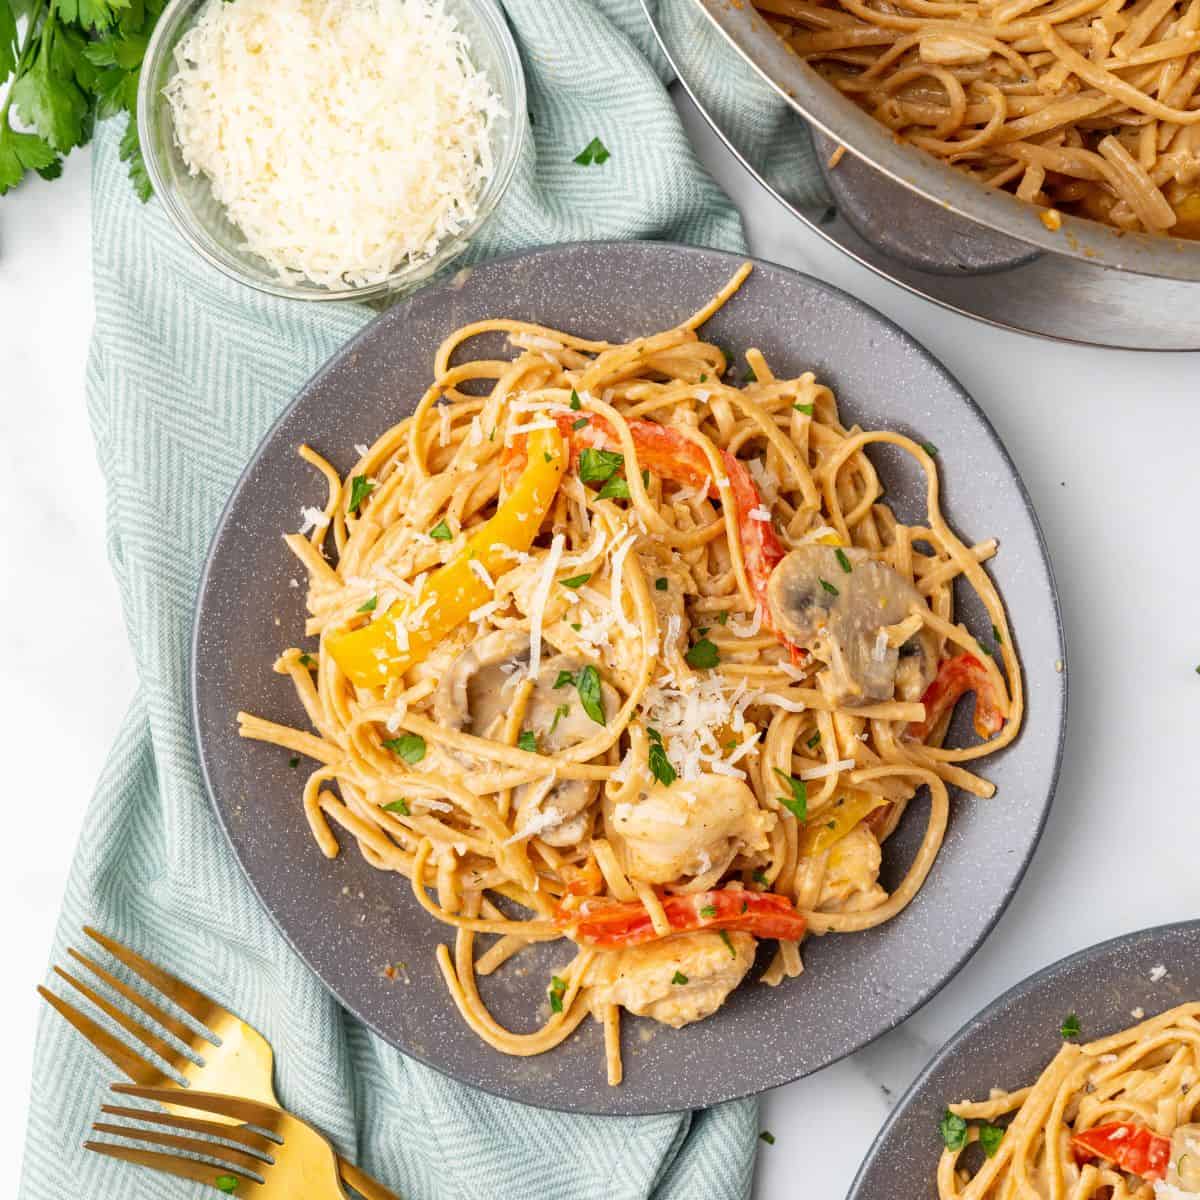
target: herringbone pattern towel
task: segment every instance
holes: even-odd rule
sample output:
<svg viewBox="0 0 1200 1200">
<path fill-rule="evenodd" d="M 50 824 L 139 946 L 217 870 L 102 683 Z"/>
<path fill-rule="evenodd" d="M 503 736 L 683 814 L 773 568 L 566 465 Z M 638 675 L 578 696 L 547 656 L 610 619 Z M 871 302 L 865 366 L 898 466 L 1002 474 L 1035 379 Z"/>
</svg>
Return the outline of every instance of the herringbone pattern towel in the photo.
<svg viewBox="0 0 1200 1200">
<path fill-rule="evenodd" d="M 291 304 L 253 294 L 205 267 L 176 237 L 156 203 L 143 207 L 132 197 L 109 125 L 96 146 L 93 203 L 96 327 L 87 382 L 90 412 L 109 495 L 108 538 L 141 683 L 88 813 L 65 901 L 55 957 L 85 922 L 95 923 L 191 978 L 263 1031 L 276 1046 L 280 1098 L 409 1200 L 480 1200 L 490 1198 L 727 1200 L 748 1192 L 755 1141 L 755 1106 L 741 1102 L 698 1114 L 628 1121 L 557 1115 L 490 1098 L 409 1061 L 346 1016 L 289 950 L 240 874 L 203 796 L 187 715 L 188 633 L 200 567 L 220 509 L 259 438 L 309 374 L 372 315 L 361 307 Z M 637 0 L 504 0 L 524 53 L 536 142 L 476 257 L 536 244 L 591 238 L 662 238 L 736 248 L 742 243 L 738 216 L 698 167 L 662 86 Z M 22 1190 L 24 1200 L 155 1200 L 213 1193 L 83 1153 L 79 1144 L 115 1071 L 49 1012 L 40 1026 Z M 613 152 L 603 169 L 577 167 L 570 160 L 595 135 Z"/>
</svg>

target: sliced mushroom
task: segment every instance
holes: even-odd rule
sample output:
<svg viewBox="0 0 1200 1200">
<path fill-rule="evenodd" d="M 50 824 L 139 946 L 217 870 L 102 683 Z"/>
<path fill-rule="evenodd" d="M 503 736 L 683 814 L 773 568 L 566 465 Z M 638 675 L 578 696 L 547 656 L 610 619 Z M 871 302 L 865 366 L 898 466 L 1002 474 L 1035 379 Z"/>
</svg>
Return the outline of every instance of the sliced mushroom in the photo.
<svg viewBox="0 0 1200 1200">
<path fill-rule="evenodd" d="M 768 833 L 776 821 L 774 814 L 760 808 L 753 792 L 741 779 L 706 773 L 695 780 L 678 780 L 670 785 L 657 784 L 640 792 L 638 800 L 616 803 L 611 811 L 611 829 L 624 850 L 627 870 L 632 877 L 650 883 L 670 883 L 684 876 L 698 876 L 725 870 L 739 852 L 758 853 L 769 846 Z"/>
<path fill-rule="evenodd" d="M 504 630 L 489 634 L 463 651 L 447 668 L 434 696 L 434 711 L 438 721 L 447 728 L 484 738 L 499 739 L 526 671 L 511 668 L 529 663 L 528 633 L 518 630 Z M 527 704 L 522 727 L 535 735 L 540 752 L 556 754 L 592 737 L 602 728 L 585 713 L 574 685 L 554 686 L 564 672 L 576 675 L 588 662 L 577 655 L 557 655 L 543 661 Z M 553 846 L 576 844 L 590 826 L 590 808 L 600 785 L 584 780 L 559 780 L 548 774 L 515 790 L 518 830 L 536 827 L 538 836 Z M 615 713 L 621 700 L 613 687 L 602 682 L 601 691 L 605 712 Z M 469 770 L 480 765 L 472 755 L 454 753 L 456 760 Z"/>
<path fill-rule="evenodd" d="M 872 558 L 866 550 L 851 548 L 841 550 L 820 544 L 808 544 L 790 552 L 775 569 L 768 583 L 768 601 L 774 623 L 792 641 L 806 648 L 828 666 L 833 697 L 837 703 L 853 704 L 890 699 L 899 694 L 906 699 L 918 699 L 936 672 L 935 642 L 922 630 L 899 649 L 889 644 L 883 630 L 901 622 L 924 602 L 914 586 L 891 567 Z"/>
</svg>

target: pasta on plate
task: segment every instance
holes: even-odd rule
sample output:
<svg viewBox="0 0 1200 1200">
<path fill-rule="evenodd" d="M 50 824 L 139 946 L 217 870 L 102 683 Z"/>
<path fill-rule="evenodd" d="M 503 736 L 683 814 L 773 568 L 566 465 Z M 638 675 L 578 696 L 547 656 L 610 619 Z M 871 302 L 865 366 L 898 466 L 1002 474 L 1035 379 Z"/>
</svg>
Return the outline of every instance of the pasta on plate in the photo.
<svg viewBox="0 0 1200 1200">
<path fill-rule="evenodd" d="M 788 45 L 827 80 L 902 138 L 984 183 L 1045 207 L 1044 223 L 1056 229 L 1058 209 L 1122 228 L 1200 238 L 1200 8 L 1191 0 L 829 0 L 753 0 Z"/>
<path fill-rule="evenodd" d="M 434 382 L 410 416 L 380 435 L 345 478 L 309 446 L 299 451 L 328 481 L 328 499 L 286 543 L 307 569 L 310 649 L 285 649 L 274 666 L 293 681 L 312 732 L 239 713 L 241 735 L 282 746 L 315 764 L 303 788 L 303 811 L 324 854 L 338 854 L 334 826 L 352 836 L 371 865 L 408 876 L 420 906 L 456 931 L 454 949 L 438 948 L 440 971 L 463 1018 L 486 1043 L 516 1056 L 548 1051 L 591 1014 L 603 1024 L 609 1082 L 621 1081 L 619 1015 L 622 1009 L 677 1027 L 712 1014 L 749 972 L 760 940 L 778 944 L 761 978 L 770 985 L 801 973 L 800 943 L 807 934 L 860 931 L 886 922 L 913 899 L 933 865 L 947 825 L 950 786 L 982 798 L 995 790 L 967 764 L 1010 743 L 1022 723 L 1021 675 L 1002 603 L 984 567 L 996 542 L 963 543 L 940 514 L 936 449 L 898 433 L 843 426 L 833 393 L 810 374 L 777 379 L 760 352 L 747 350 L 744 375 L 696 330 L 741 287 L 747 264 L 707 307 L 676 328 L 616 345 L 513 320 L 488 320 L 454 331 L 435 353 Z M 564 939 L 572 952 L 547 981 L 545 1021 L 533 1032 L 510 1032 L 490 1015 L 476 984 L 530 944 Z M 926 475 L 927 520 L 905 526 L 886 504 L 867 448 L 875 444 L 910 454 Z M 920 788 L 931 796 L 925 834 L 903 878 L 890 893 L 880 885 L 881 847 Z M 979 741 L 956 749 L 943 744 L 956 702 L 970 691 Z M 955 584 L 975 590 L 992 631 L 981 640 L 955 619 Z M 479 334 L 506 334 L 517 357 L 472 357 L 467 346 Z"/>
<path fill-rule="evenodd" d="M 1067 1042 L 1033 1085 L 1011 1092 L 996 1090 L 988 1100 L 950 1105 L 941 1130 L 947 1145 L 937 1171 L 939 1200 L 980 1200 L 1016 1196 L 1039 1200 L 1185 1200 L 1200 1193 L 1200 1003 L 1187 1003 L 1113 1035 L 1083 1045 Z M 984 1150 L 973 1171 L 966 1169 L 964 1157 L 978 1141 Z"/>
</svg>

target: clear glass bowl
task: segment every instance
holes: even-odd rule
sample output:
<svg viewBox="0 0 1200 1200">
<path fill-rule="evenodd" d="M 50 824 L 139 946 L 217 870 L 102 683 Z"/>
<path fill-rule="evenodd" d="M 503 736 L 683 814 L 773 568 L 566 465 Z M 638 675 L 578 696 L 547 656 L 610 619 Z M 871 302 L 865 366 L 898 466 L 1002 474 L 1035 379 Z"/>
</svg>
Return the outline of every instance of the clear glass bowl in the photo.
<svg viewBox="0 0 1200 1200">
<path fill-rule="evenodd" d="M 264 260 L 242 248 L 244 237 L 213 196 L 206 175 L 190 173 L 175 139 L 172 114 L 162 90 L 174 74 L 174 49 L 207 0 L 173 0 L 161 17 L 143 61 L 138 96 L 138 134 L 155 194 L 179 232 L 202 257 L 226 274 L 261 291 L 285 298 L 312 300 L 360 300 L 408 292 L 423 283 L 461 253 L 490 216 L 511 181 L 524 142 L 526 89 L 517 49 L 498 6 L 491 0 L 442 0 L 469 42 L 473 64 L 485 73 L 506 114 L 494 122 L 492 150 L 495 170 L 480 196 L 477 218 L 457 236 L 446 239 L 432 257 L 399 268 L 386 279 L 370 285 L 332 289 L 306 281 L 285 283 Z"/>
</svg>

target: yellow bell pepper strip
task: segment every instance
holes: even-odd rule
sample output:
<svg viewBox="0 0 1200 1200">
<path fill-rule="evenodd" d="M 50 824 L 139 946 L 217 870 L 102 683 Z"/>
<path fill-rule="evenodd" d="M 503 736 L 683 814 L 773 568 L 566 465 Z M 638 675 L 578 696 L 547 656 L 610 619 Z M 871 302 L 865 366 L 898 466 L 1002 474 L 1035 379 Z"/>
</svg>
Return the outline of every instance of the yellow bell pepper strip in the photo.
<svg viewBox="0 0 1200 1200">
<path fill-rule="evenodd" d="M 885 798 L 862 791 L 848 791 L 843 800 L 810 820 L 801 833 L 797 852 L 801 858 L 815 856 L 831 849 L 873 812 L 890 804 Z"/>
<path fill-rule="evenodd" d="M 347 677 L 358 687 L 380 687 L 426 659 L 438 642 L 466 620 L 472 611 L 493 598 L 491 590 L 471 564 L 477 561 L 493 578 L 512 566 L 507 551 L 525 552 L 530 548 L 554 499 L 568 462 L 564 441 L 557 429 L 538 429 L 529 436 L 527 463 L 508 495 L 491 518 L 470 535 L 462 551 L 429 576 L 418 600 L 398 601 L 373 622 L 357 630 L 333 635 L 327 641 L 327 650 Z M 402 649 L 397 637 L 398 625 L 407 630 L 406 644 Z"/>
</svg>

